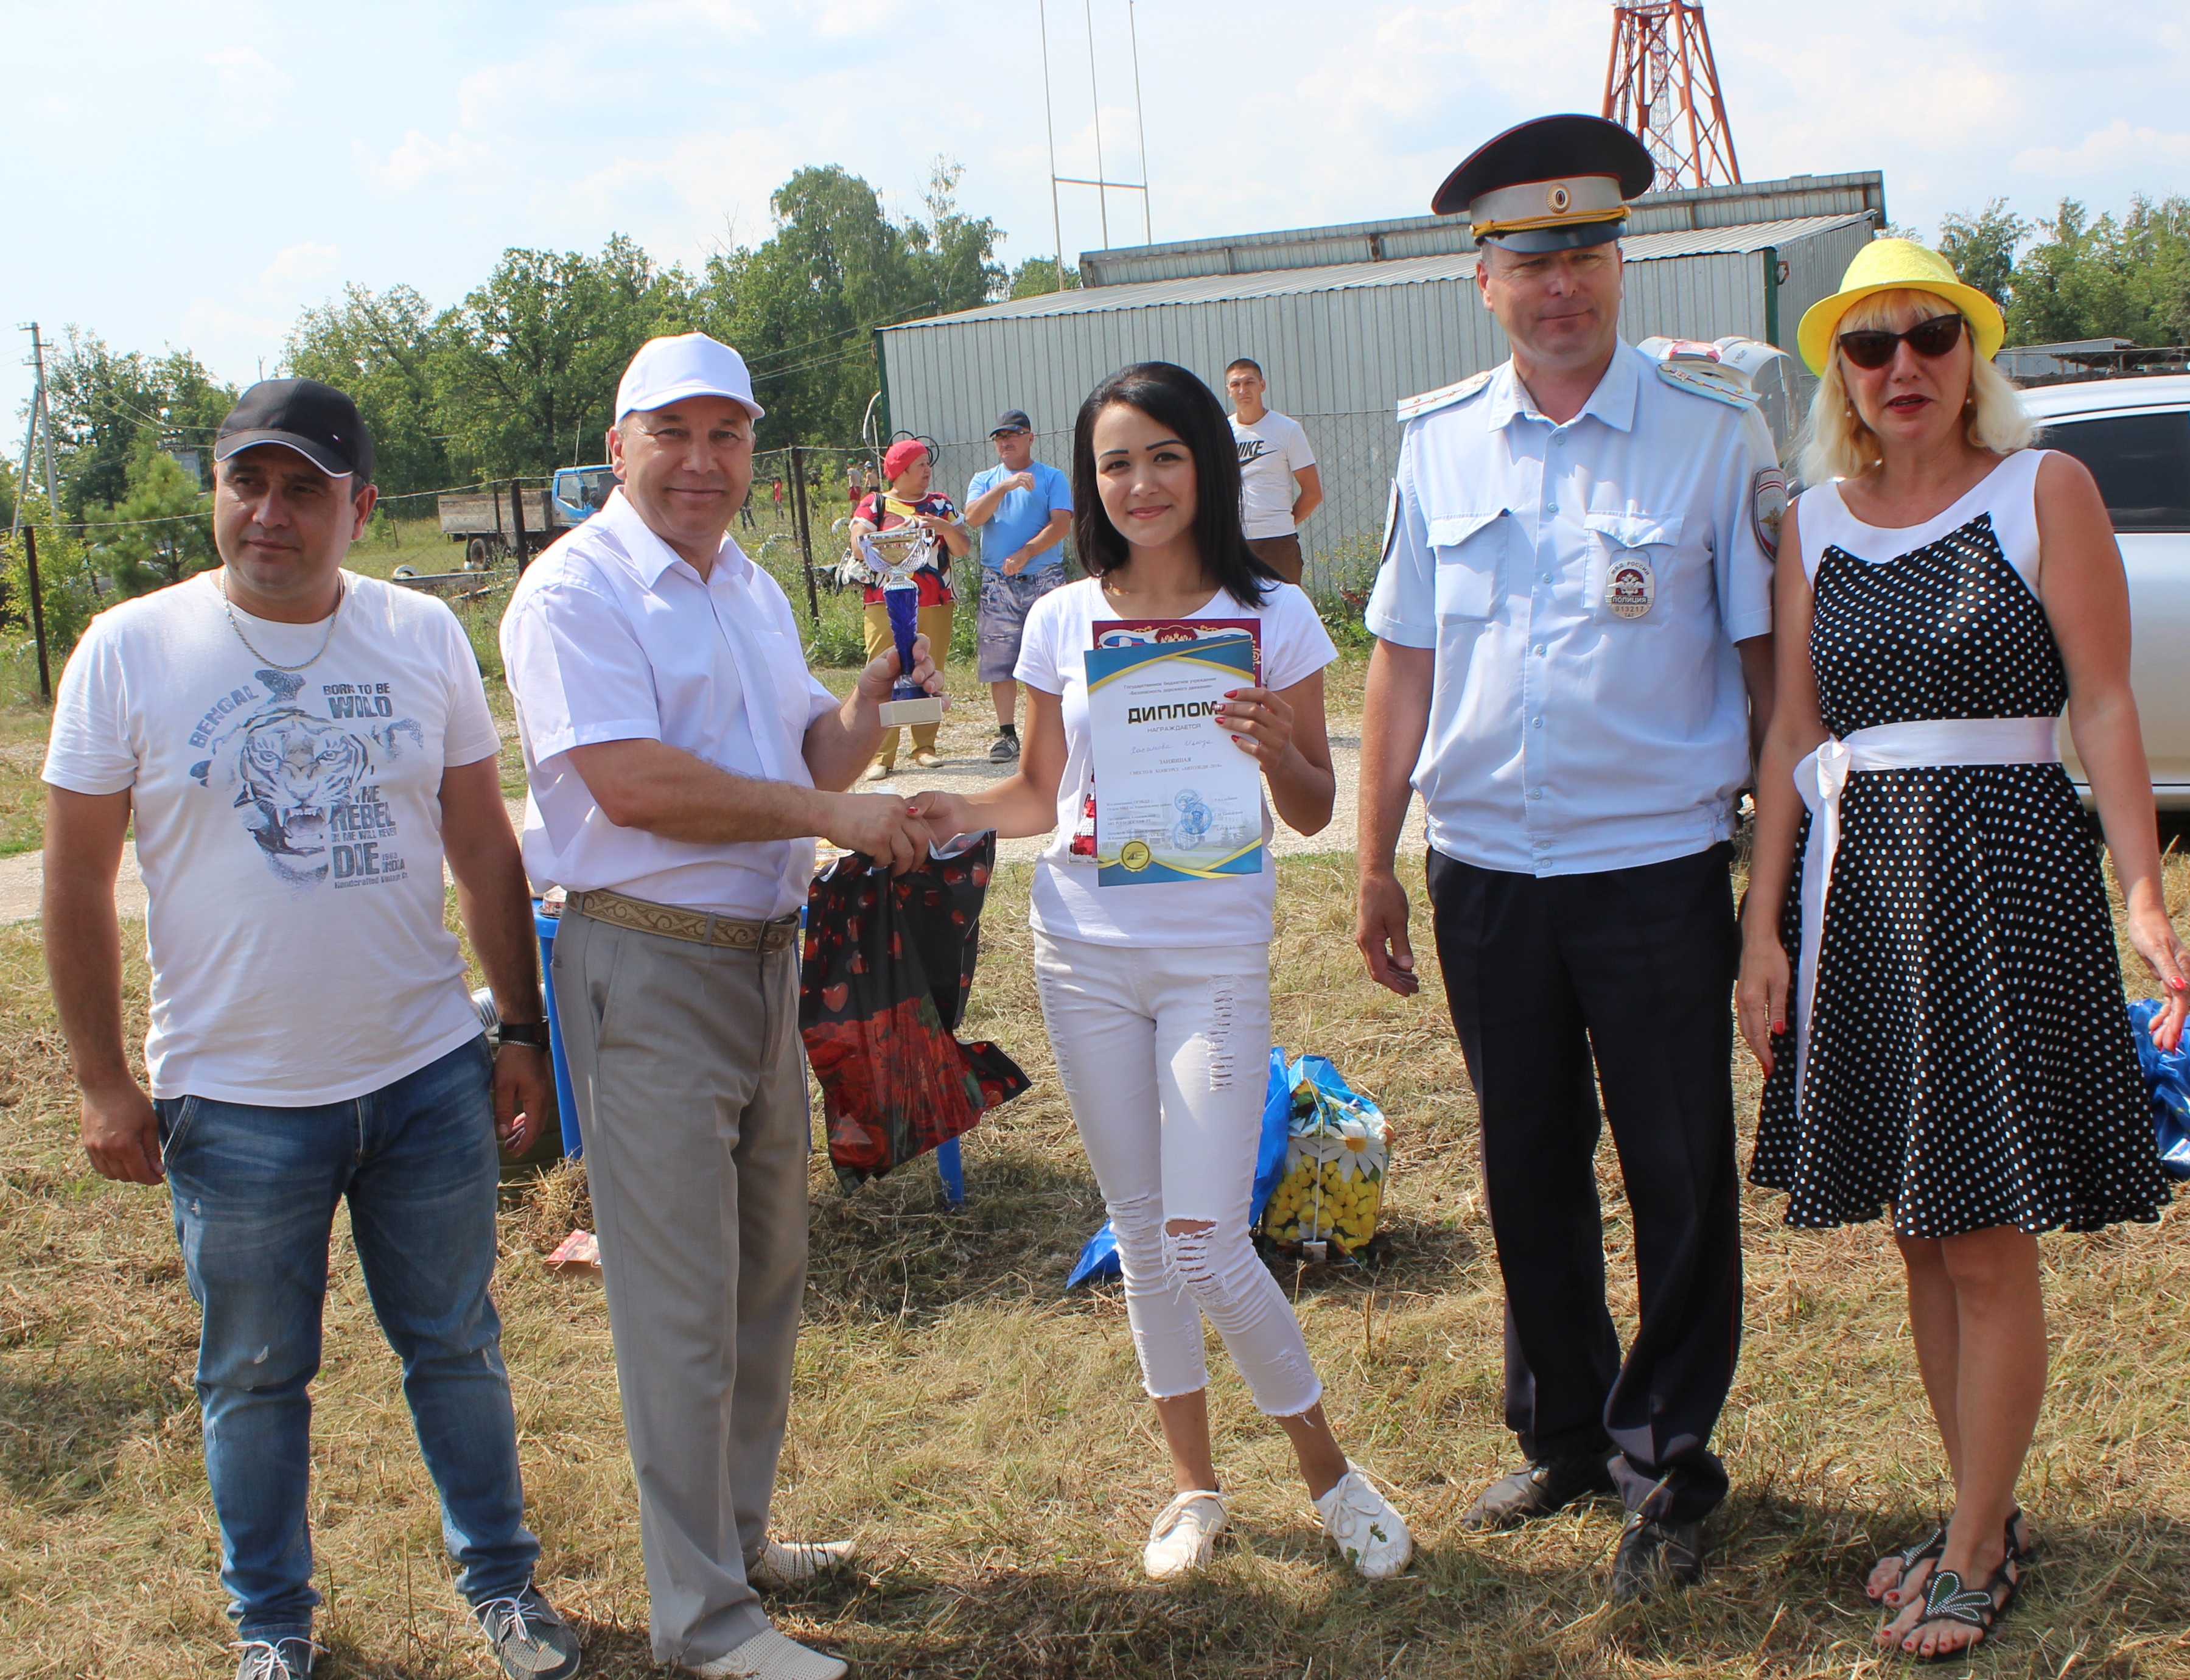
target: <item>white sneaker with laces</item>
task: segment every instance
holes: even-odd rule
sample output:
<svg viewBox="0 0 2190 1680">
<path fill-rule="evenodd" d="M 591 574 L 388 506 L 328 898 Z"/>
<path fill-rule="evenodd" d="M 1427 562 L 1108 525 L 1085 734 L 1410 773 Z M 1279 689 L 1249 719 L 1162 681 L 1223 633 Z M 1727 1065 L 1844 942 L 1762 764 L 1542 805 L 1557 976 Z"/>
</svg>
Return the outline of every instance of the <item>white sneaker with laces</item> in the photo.
<svg viewBox="0 0 2190 1680">
<path fill-rule="evenodd" d="M 705 1680 L 839 1680 L 849 1672 L 848 1666 L 840 1660 L 794 1641 L 774 1629 L 767 1627 L 721 1657 L 688 1671 Z"/>
<path fill-rule="evenodd" d="M 307 1637 L 289 1637 L 273 1641 L 256 1639 L 237 1641 L 233 1647 L 242 1653 L 235 1680 L 309 1680 L 315 1654 L 323 1649 Z"/>
<path fill-rule="evenodd" d="M 1365 1580 L 1378 1581 L 1395 1575 L 1405 1568 L 1413 1551 L 1410 1532 L 1404 1518 L 1370 1481 L 1366 1473 L 1349 1459 L 1347 1474 L 1313 1502 L 1326 1533 L 1351 1564 Z"/>
<path fill-rule="evenodd" d="M 1161 1581 L 1175 1578 L 1206 1566 L 1211 1558 L 1216 1537 L 1227 1525 L 1228 1517 L 1223 1496 L 1215 1490 L 1194 1490 L 1178 1493 L 1155 1517 L 1143 1554 L 1144 1570 L 1150 1579 Z"/>
<path fill-rule="evenodd" d="M 759 1562 L 746 1570 L 748 1583 L 758 1591 L 779 1591 L 803 1584 L 821 1573 L 848 1567 L 857 1556 L 858 1542 L 853 1539 L 831 1542 L 780 1542 L 769 1535 Z"/>
</svg>

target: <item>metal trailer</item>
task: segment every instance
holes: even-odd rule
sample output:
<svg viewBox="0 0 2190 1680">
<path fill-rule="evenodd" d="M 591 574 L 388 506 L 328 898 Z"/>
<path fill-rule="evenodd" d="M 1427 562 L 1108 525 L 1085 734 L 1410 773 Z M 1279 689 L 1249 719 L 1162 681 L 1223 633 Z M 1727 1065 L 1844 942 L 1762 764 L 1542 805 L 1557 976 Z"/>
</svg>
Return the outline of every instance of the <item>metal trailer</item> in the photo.
<svg viewBox="0 0 2190 1680">
<path fill-rule="evenodd" d="M 1302 531 L 1313 583 L 1359 585 L 1374 559 L 1399 435 L 1393 409 L 1401 397 L 1445 385 L 1506 358 L 1506 341 L 1477 295 L 1472 250 L 1399 255 L 1408 239 L 1465 240 L 1465 228 L 1446 218 L 1086 255 L 1098 273 L 1139 273 L 1135 263 L 1203 270 L 1053 293 L 882 329 L 877 334 L 890 426 L 939 440 L 938 487 L 961 497 L 967 476 L 994 459 L 985 434 L 1000 408 L 1020 406 L 1035 417 L 1041 457 L 1066 465 L 1071 421 L 1084 394 L 1109 372 L 1137 360 L 1172 360 L 1192 368 L 1221 392 L 1224 365 L 1243 355 L 1263 364 L 1274 406 L 1302 421 L 1317 452 L 1327 503 Z M 1701 340 L 1739 334 L 1790 347 L 1802 310 L 1831 292 L 1883 214 L 1882 185 L 1875 174 L 1660 194 L 1642 201 L 1637 225 L 1672 216 L 1709 224 L 1631 233 L 1623 244 L 1628 267 L 1620 331 L 1631 343 L 1654 335 Z M 1814 383 L 1803 370 L 1766 413 L 1784 451 Z M 1384 254 L 1369 260 L 1330 262 L 1331 251 L 1374 236 Z M 1846 206 L 1824 213 L 1754 219 L 1756 210 L 1803 209 L 1821 199 Z M 1260 258 L 1274 264 L 1252 272 L 1223 271 Z M 1301 254 L 1325 258 L 1308 267 L 1291 264 Z"/>
<path fill-rule="evenodd" d="M 525 488 L 513 496 L 512 484 L 497 484 L 476 491 L 441 492 L 437 499 L 440 529 L 451 542 L 464 545 L 466 568 L 480 571 L 518 551 L 520 537 L 528 552 L 542 547 L 584 517 L 574 518 L 544 488 Z"/>
</svg>

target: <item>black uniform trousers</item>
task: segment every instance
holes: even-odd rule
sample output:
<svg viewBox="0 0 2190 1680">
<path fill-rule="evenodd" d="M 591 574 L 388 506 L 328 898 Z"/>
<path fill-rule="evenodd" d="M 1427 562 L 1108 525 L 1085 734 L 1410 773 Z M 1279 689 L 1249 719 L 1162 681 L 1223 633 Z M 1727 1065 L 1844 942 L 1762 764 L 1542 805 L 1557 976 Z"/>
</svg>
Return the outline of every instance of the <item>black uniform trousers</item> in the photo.
<svg viewBox="0 0 2190 1680">
<path fill-rule="evenodd" d="M 1732 1380 L 1739 1341 L 1740 1259 L 1733 1093 L 1731 991 L 1739 954 L 1725 844 L 1686 857 L 1637 867 L 1548 877 L 1487 870 L 1430 851 L 1427 870 L 1437 946 L 1450 1010 L 1479 1104 L 1486 1195 L 1506 1296 L 1506 1421 L 1529 1460 L 1618 1449 L 1611 1467 L 1629 1508 L 1676 1523 L 1697 1520 L 1723 1498 L 1728 1479 L 1707 1444 Z M 1629 1200 L 1641 1297 L 1638 1327 L 1624 1360 L 1606 1302 L 1602 1217 L 1595 1175 L 1601 1086 Z"/>
</svg>

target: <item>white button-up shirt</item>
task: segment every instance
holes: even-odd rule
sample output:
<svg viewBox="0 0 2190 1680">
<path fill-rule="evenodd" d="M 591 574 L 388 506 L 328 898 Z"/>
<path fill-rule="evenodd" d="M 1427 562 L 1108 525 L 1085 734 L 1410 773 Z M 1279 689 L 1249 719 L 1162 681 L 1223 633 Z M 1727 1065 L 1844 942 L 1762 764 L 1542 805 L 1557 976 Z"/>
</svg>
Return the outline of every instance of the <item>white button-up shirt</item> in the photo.
<svg viewBox="0 0 2190 1680">
<path fill-rule="evenodd" d="M 500 644 L 520 729 L 529 787 L 522 845 L 535 888 L 610 889 L 664 904 L 759 921 L 782 916 L 805 903 L 814 858 L 811 839 L 706 844 L 671 839 L 610 822 L 567 756 L 572 746 L 621 740 L 660 740 L 739 776 L 814 786 L 802 752 L 806 728 L 839 703 L 807 670 L 793 612 L 781 588 L 726 536 L 706 580 L 654 534 L 619 489 L 599 513 L 546 550 L 518 582 L 501 626 Z"/>
<path fill-rule="evenodd" d="M 1749 776 L 1748 709 L 1736 643 L 1770 631 L 1772 562 L 1753 512 L 1758 477 L 1778 464 L 1769 432 L 1753 406 L 1729 405 L 1666 384 L 1646 355 L 1623 343 L 1582 411 L 1558 426 L 1540 413 L 1508 360 L 1480 385 L 1410 420 L 1402 440 L 1386 555 L 1365 617 L 1372 633 L 1390 643 L 1437 650 L 1431 718 L 1412 782 L 1426 801 L 1429 843 L 1446 855 L 1491 870 L 1550 876 L 1635 866 L 1695 853 L 1732 834 L 1734 797 Z M 1646 610 L 1631 618 L 1614 611 L 1608 582 L 1618 571 L 1631 612 L 1638 572 L 1654 589 Z"/>
</svg>

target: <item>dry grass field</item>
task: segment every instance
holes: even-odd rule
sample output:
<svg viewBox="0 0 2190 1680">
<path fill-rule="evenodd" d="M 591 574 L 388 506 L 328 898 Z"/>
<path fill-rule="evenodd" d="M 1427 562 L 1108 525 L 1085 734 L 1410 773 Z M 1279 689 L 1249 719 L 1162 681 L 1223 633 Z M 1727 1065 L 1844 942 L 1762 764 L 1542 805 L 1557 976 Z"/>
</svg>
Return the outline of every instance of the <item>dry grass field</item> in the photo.
<svg viewBox="0 0 2190 1680">
<path fill-rule="evenodd" d="M 1455 1523 L 1476 1487 L 1511 1460 L 1499 1419 L 1497 1281 L 1472 1162 L 1472 1104 L 1433 990 L 1406 1004 L 1369 986 L 1349 946 L 1350 858 L 1286 860 L 1281 872 L 1276 1020 L 1287 1046 L 1322 1049 L 1386 1105 L 1395 1127 L 1392 1262 L 1381 1274 L 1291 1278 L 1342 1439 L 1393 1485 L 1421 1542 L 1409 1575 L 1371 1589 L 1324 1549 L 1282 1445 L 1217 1354 L 1213 1405 L 1236 1526 L 1205 1579 L 1160 1588 L 1138 1577 L 1138 1544 L 1167 1482 L 1115 1291 L 1062 1295 L 1067 1262 L 1100 1215 L 1030 1002 L 1024 866 L 998 872 L 970 1030 L 1002 1041 L 1035 1075 L 1035 1088 L 967 1138 L 968 1207 L 949 1212 L 925 1161 L 846 1197 L 816 1157 L 811 1296 L 777 1510 L 782 1532 L 863 1540 L 857 1574 L 773 1606 L 780 1626 L 853 1658 L 860 1675 L 1090 1680 L 1134 1677 L 1864 1676 L 1900 1666 L 1875 1654 L 1858 1581 L 1873 1556 L 1926 1528 L 1946 1496 L 1904 1329 L 1898 1271 L 1879 1229 L 1790 1234 L 1767 1195 L 1746 1197 L 1747 1342 L 1721 1440 L 1735 1478 L 1702 1588 L 1635 1610 L 1607 1609 L 1603 1592 L 1620 1514 L 1597 1503 L 1507 1535 L 1464 1536 Z M 196 1332 L 162 1195 L 88 1175 L 33 926 L 0 930 L 0 1677 L 211 1677 L 231 1671 L 190 1375 Z M 2183 1359 L 2190 1249 L 2180 1207 L 2159 1226 L 2045 1240 L 2057 1374 L 2023 1494 L 2045 1548 L 2023 1600 L 1976 1671 L 2052 1680 L 2190 1674 L 2190 1389 Z M 508 1186 L 500 1291 L 544 1586 L 583 1629 L 591 1675 L 650 1676 L 643 1577 L 604 1311 L 597 1286 L 548 1275 L 539 1256 L 583 1216 L 582 1174 L 569 1166 Z M 327 1676 L 423 1680 L 492 1672 L 451 1590 L 430 1488 L 339 1221 L 325 1370 L 316 1391 L 315 1513 Z M 1606 1175 L 1606 1240 L 1622 1280 L 1630 1238 L 1615 1175 Z"/>
</svg>

